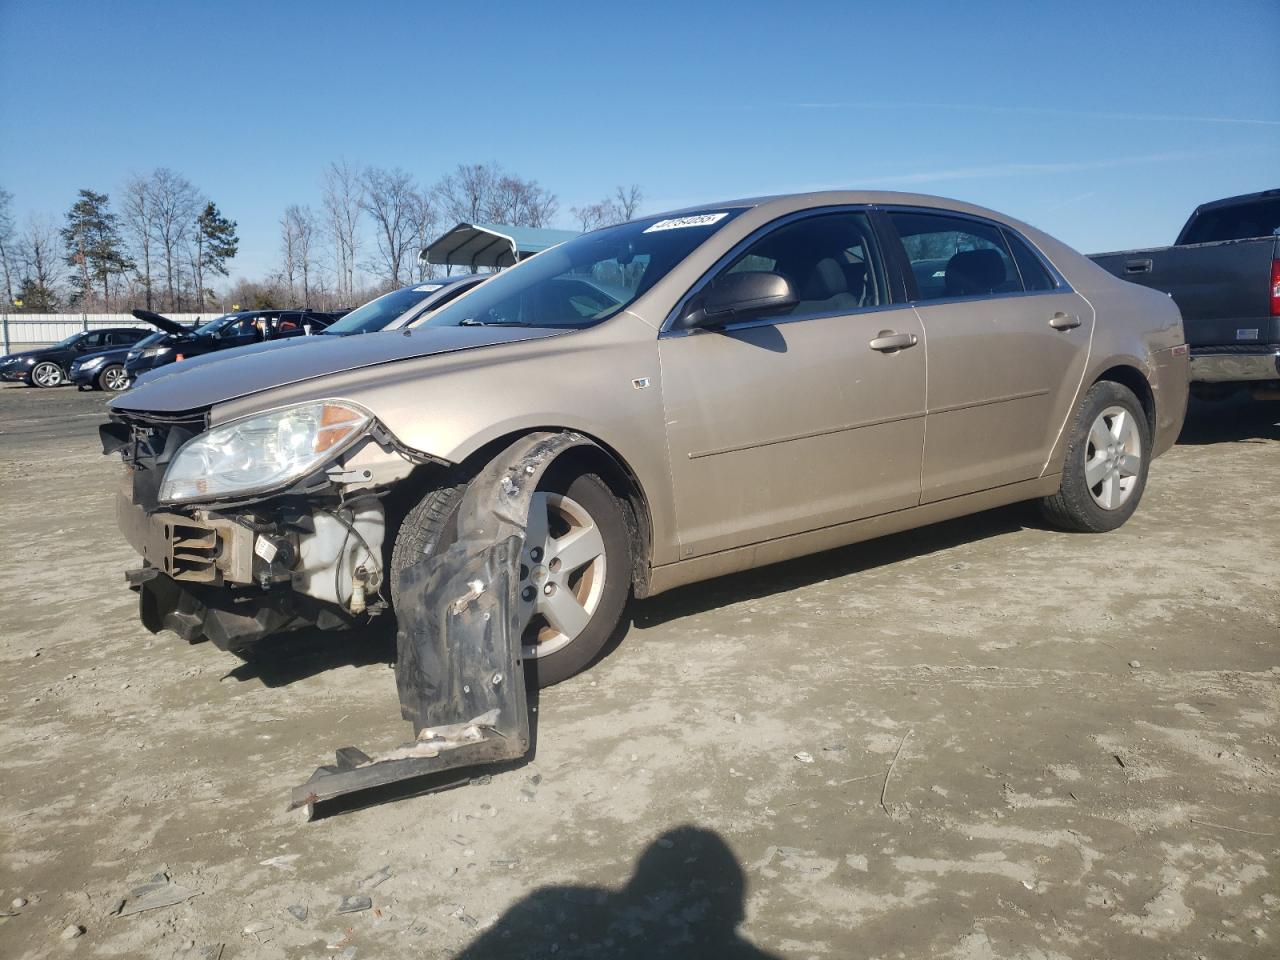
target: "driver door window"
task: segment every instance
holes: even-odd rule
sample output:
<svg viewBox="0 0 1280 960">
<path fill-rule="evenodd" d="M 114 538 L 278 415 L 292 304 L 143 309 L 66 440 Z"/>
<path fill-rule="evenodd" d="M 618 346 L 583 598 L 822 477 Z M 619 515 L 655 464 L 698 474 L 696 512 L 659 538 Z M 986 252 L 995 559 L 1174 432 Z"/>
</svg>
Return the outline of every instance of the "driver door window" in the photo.
<svg viewBox="0 0 1280 960">
<path fill-rule="evenodd" d="M 888 303 L 883 263 L 868 217 L 860 213 L 836 213 L 803 219 L 781 227 L 763 237 L 741 254 L 723 273 L 764 271 L 780 274 L 789 281 L 798 301 L 793 307 L 770 314 L 770 318 L 793 318 L 839 314 Z"/>
</svg>

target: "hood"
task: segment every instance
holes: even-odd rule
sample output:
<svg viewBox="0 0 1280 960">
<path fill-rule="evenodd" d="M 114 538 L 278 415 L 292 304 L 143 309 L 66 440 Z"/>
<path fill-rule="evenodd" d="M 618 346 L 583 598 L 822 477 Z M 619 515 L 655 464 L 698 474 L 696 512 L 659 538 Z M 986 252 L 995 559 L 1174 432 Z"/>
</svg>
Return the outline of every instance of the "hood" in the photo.
<svg viewBox="0 0 1280 960">
<path fill-rule="evenodd" d="M 132 345 L 122 345 L 80 355 L 73 361 L 72 366 L 81 366 L 88 362 L 100 357 L 123 360 L 132 348 Z"/>
<path fill-rule="evenodd" d="M 142 309 L 135 309 L 130 312 L 137 319 L 149 323 L 163 331 L 172 334 L 187 334 L 191 332 L 187 327 L 175 321 L 153 312 Z"/>
<path fill-rule="evenodd" d="M 41 359 L 54 349 L 51 347 L 40 348 L 10 353 L 0 357 L 0 364 L 28 359 Z"/>
<path fill-rule="evenodd" d="M 145 372 L 137 377 L 135 385 L 149 384 L 159 379 L 188 372 L 193 369 L 211 364 L 233 361 L 251 355 L 267 352 L 287 346 L 318 342 L 320 338 L 317 334 L 312 336 L 290 337 L 256 343 L 221 351 L 200 354 L 177 362 L 164 365 Z"/>
<path fill-rule="evenodd" d="M 545 338 L 570 332 L 562 328 L 476 327 L 423 327 L 346 337 L 314 337 L 309 348 L 265 351 L 232 358 L 222 355 L 227 362 L 210 363 L 183 370 L 185 360 L 174 365 L 174 373 L 137 385 L 109 403 L 112 410 L 164 413 L 174 413 L 206 408 L 212 405 L 284 385 L 366 367 L 489 346 Z"/>
</svg>

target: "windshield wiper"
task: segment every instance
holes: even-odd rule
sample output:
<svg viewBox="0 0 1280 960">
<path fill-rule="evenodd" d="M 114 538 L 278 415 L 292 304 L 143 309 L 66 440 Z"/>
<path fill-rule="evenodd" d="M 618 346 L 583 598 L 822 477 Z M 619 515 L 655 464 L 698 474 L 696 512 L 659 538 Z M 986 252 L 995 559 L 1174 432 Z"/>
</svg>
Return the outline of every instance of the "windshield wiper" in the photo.
<svg viewBox="0 0 1280 960">
<path fill-rule="evenodd" d="M 536 326 L 533 324 L 516 321 L 487 321 L 474 318 L 465 318 L 457 323 L 460 326 L 513 327 L 522 327 L 527 328 Z"/>
</svg>

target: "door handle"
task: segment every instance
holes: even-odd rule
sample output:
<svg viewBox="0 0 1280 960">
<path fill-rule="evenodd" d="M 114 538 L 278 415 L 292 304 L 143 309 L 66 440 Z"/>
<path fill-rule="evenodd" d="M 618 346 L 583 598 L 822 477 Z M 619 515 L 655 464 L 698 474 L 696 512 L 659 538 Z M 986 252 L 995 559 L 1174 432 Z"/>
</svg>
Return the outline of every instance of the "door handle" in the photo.
<svg viewBox="0 0 1280 960">
<path fill-rule="evenodd" d="M 1053 315 L 1049 321 L 1049 325 L 1056 330 L 1068 330 L 1081 326 L 1081 319 L 1076 315 L 1058 312 Z"/>
<path fill-rule="evenodd" d="M 902 334 L 883 329 L 878 336 L 868 342 L 871 349 L 882 352 L 893 352 L 911 347 L 917 344 L 918 340 L 917 335 L 909 333 Z"/>
<path fill-rule="evenodd" d="M 1134 259 L 1125 261 L 1124 266 L 1124 271 L 1126 275 L 1132 275 L 1152 272 L 1154 262 L 1150 259 Z"/>
</svg>

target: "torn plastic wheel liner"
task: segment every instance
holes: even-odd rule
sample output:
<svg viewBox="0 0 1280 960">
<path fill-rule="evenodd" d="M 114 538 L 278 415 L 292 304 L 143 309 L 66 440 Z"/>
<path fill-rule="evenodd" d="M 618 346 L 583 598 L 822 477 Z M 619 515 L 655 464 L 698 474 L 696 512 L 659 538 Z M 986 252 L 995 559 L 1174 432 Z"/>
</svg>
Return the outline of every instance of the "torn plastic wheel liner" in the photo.
<svg viewBox="0 0 1280 960">
<path fill-rule="evenodd" d="M 530 749 L 530 722 L 522 661 L 521 635 L 524 627 L 518 602 L 519 564 L 532 498 L 541 477 L 556 458 L 573 447 L 595 445 L 587 437 L 571 432 L 540 432 L 519 439 L 497 456 L 470 482 L 458 509 L 456 541 L 444 552 L 423 557 L 400 573 L 396 677 L 402 715 L 414 725 L 414 741 L 375 757 L 349 746 L 337 751 L 337 764 L 319 768 L 307 783 L 294 788 L 290 808 L 305 807 L 311 816 L 317 804 L 364 791 L 473 766 L 494 764 L 522 758 Z"/>
</svg>

